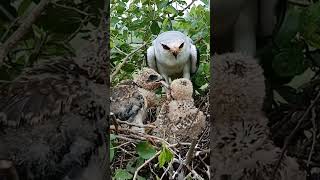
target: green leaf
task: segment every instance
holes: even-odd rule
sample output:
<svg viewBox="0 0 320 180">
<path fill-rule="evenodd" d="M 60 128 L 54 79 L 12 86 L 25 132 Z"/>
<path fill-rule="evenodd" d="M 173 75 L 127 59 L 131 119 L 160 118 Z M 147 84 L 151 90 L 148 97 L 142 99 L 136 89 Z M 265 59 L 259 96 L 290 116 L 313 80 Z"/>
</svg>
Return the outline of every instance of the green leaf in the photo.
<svg viewBox="0 0 320 180">
<path fill-rule="evenodd" d="M 110 141 L 117 139 L 116 138 L 115 134 L 110 134 Z"/>
<path fill-rule="evenodd" d="M 161 1 L 159 5 L 158 4 L 159 9 L 162 9 L 168 6 L 169 3 L 168 0 L 163 0 L 165 1 Z"/>
<path fill-rule="evenodd" d="M 135 161 L 131 160 L 127 163 L 126 167 L 126 171 L 127 170 L 132 173 L 134 173 L 137 168 L 133 167 L 134 163 L 134 162 Z"/>
<path fill-rule="evenodd" d="M 150 27 L 152 34 L 157 35 L 160 33 L 160 28 L 157 21 L 152 21 L 152 23 Z"/>
<path fill-rule="evenodd" d="M 282 98 L 284 98 L 288 103 L 293 104 L 302 104 L 303 102 L 303 96 L 300 95 L 302 94 L 298 94 L 296 90 L 296 89 L 293 88 L 289 86 L 285 85 L 283 86 L 281 86 L 278 88 L 276 90 Z"/>
<path fill-rule="evenodd" d="M 318 2 L 314 4 L 308 7 L 308 8 L 304 14 L 303 19 L 303 25 L 302 23 L 303 29 L 303 35 L 306 40 L 308 44 L 316 48 L 320 48 L 320 2 Z"/>
<path fill-rule="evenodd" d="M 164 145 L 163 144 L 162 149 L 160 155 L 158 157 L 159 167 L 162 168 L 165 164 L 170 162 L 171 161 L 173 157 L 173 153 Z"/>
<path fill-rule="evenodd" d="M 147 179 L 141 176 L 137 175 L 137 180 L 145 180 Z"/>
<path fill-rule="evenodd" d="M 110 142 L 110 150 L 109 148 L 110 152 L 110 163 L 112 161 L 114 157 L 115 151 L 113 144 Z"/>
<path fill-rule="evenodd" d="M 290 43 L 293 38 L 295 38 L 296 34 L 299 32 L 300 28 L 301 10 L 293 8 L 290 8 L 287 13 L 283 23 L 280 28 L 275 38 L 275 42 L 279 45 L 277 46 L 285 47 L 290 46 Z"/>
<path fill-rule="evenodd" d="M 208 0 L 200 0 L 206 5 L 208 5 Z"/>
<path fill-rule="evenodd" d="M 178 12 L 177 11 L 173 6 L 170 5 L 166 7 L 165 12 L 166 12 L 170 14 L 174 15 Z"/>
<path fill-rule="evenodd" d="M 136 151 L 141 158 L 145 159 L 149 159 L 155 155 L 156 154 L 156 150 L 155 150 L 154 146 L 152 146 L 149 142 L 145 141 L 141 141 L 143 142 L 138 143 L 136 147 Z"/>
<path fill-rule="evenodd" d="M 301 73 L 306 69 L 306 65 L 304 63 L 304 56 L 303 52 L 301 48 L 293 47 L 291 48 L 282 49 L 280 53 L 276 54 L 272 64 L 274 71 L 280 76 L 284 77 L 288 77 L 297 75 Z"/>
<path fill-rule="evenodd" d="M 23 15 L 28 8 L 32 2 L 31 0 L 23 0 L 20 5 L 18 9 L 18 14 L 19 16 Z"/>
<path fill-rule="evenodd" d="M 32 26 L 33 32 L 35 36 L 37 39 L 41 39 L 41 37 L 43 33 L 41 29 L 35 25 L 33 24 Z"/>
<path fill-rule="evenodd" d="M 133 175 L 126 170 L 122 169 L 117 169 L 115 172 L 115 177 L 114 175 L 115 180 L 128 180 L 133 178 Z"/>
<path fill-rule="evenodd" d="M 83 19 L 83 15 L 76 11 L 65 8 L 54 6 L 48 6 L 46 13 L 39 18 L 39 24 L 46 30 L 47 30 L 58 33 L 64 33 L 64 34 L 68 33 L 72 33 L 78 29 L 81 24 L 81 22 Z"/>
</svg>

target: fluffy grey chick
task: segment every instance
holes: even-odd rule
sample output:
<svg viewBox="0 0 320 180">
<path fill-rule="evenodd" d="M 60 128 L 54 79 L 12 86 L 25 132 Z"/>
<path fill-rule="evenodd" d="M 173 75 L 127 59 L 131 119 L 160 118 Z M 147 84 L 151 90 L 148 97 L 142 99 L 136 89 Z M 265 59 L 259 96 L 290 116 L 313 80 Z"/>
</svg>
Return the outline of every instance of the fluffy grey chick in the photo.
<svg viewBox="0 0 320 180">
<path fill-rule="evenodd" d="M 254 115 L 252 116 L 248 115 L 225 123 L 218 121 L 212 127 L 210 139 L 212 143 L 211 146 L 210 163 L 213 170 L 212 175 L 212 179 L 223 180 L 223 179 L 238 180 L 253 180 L 257 179 L 262 180 L 271 180 L 273 176 L 274 167 L 276 166 L 281 154 L 281 149 L 275 146 L 269 138 L 269 130 L 267 126 L 267 120 L 264 116 Z M 299 169 L 299 165 L 294 158 L 285 156 L 276 172 L 274 180 L 298 180 L 305 179 L 306 177 L 305 173 Z M 215 119 L 219 119 L 219 117 L 214 117 Z"/>
<path fill-rule="evenodd" d="M 197 139 L 199 134 L 201 133 L 204 128 L 206 123 L 205 119 L 205 115 L 194 105 L 194 101 L 192 97 L 193 91 L 193 87 L 191 81 L 185 78 L 181 78 L 173 81 L 170 86 L 170 92 L 172 99 L 167 101 L 163 104 L 159 113 L 156 120 L 157 132 L 159 136 L 165 139 L 170 143 L 185 142 L 190 142 L 195 139 Z"/>
<path fill-rule="evenodd" d="M 237 53 L 217 56 L 213 64 L 215 74 L 213 78 L 212 96 L 210 103 L 212 104 L 213 118 L 210 139 L 212 143 L 211 146 L 210 163 L 213 170 L 211 179 L 224 180 L 222 179 L 241 180 L 268 180 L 272 179 L 274 168 L 276 166 L 282 150 L 275 146 L 269 138 L 268 120 L 261 110 L 264 96 L 264 79 L 262 74 L 262 70 L 254 59 Z M 286 156 L 275 173 L 275 180 L 296 180 L 305 179 L 305 173 L 299 170 L 299 166 L 295 159 Z"/>
<path fill-rule="evenodd" d="M 235 116 L 245 115 L 249 113 L 259 113 L 261 112 L 264 99 L 265 95 L 265 87 L 263 71 L 261 67 L 257 64 L 257 60 L 250 56 L 239 53 L 227 53 L 222 55 L 217 55 L 213 57 L 212 64 L 213 77 L 211 79 L 211 86 L 212 86 L 210 98 L 210 103 L 212 107 L 220 107 L 213 111 L 214 116 L 220 117 L 219 120 L 223 121 L 226 120 L 221 118 L 225 118 L 227 120 Z"/>
<path fill-rule="evenodd" d="M 119 119 L 125 121 L 132 122 L 139 125 L 143 125 L 143 121 L 146 117 L 147 113 L 147 109 L 157 104 L 156 94 L 152 91 L 158 88 L 163 84 L 165 84 L 162 76 L 154 70 L 150 68 L 143 68 L 134 78 L 133 80 L 126 81 L 122 82 L 116 86 L 111 88 L 111 100 L 110 111 Z M 134 128 L 140 131 L 144 132 L 144 128 Z"/>
<path fill-rule="evenodd" d="M 107 158 L 105 147 L 108 120 L 106 91 L 108 87 L 102 82 L 103 78 L 100 73 L 89 72 L 87 68 L 93 69 L 97 69 L 93 72 L 98 72 L 98 68 L 103 68 L 100 63 L 96 63 L 86 66 L 78 61 L 79 59 L 64 58 L 46 60 L 31 68 L 27 69 L 13 81 L 9 83 L 2 84 L 0 94 L 0 161 L 4 162 L 7 161 L 12 162 L 20 179 L 31 180 L 40 180 L 81 179 L 93 165 L 96 170 L 91 179 L 102 180 L 105 175 L 107 168 L 104 164 L 106 160 L 99 158 Z M 15 175 L 12 173 L 8 172 L 7 177 Z M 94 68 L 93 64 L 98 64 Z"/>
</svg>

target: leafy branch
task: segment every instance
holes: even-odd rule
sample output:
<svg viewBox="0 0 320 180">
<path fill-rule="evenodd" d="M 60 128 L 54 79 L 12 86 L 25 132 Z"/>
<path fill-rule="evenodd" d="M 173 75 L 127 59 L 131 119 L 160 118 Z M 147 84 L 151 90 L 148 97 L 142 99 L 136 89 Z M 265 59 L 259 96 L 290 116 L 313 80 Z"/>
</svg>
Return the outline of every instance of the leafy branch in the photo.
<svg viewBox="0 0 320 180">
<path fill-rule="evenodd" d="M 41 15 L 41 14 L 48 4 L 49 4 L 50 0 L 43 0 L 39 2 L 39 3 L 25 19 L 23 23 L 20 26 L 6 41 L 6 42 L 1 45 L 0 46 L 0 66 L 1 66 L 6 56 L 10 50 L 14 48 L 17 44 L 28 32 L 32 26 Z"/>
<path fill-rule="evenodd" d="M 127 62 L 130 57 L 136 53 L 141 49 L 147 45 L 147 42 L 145 43 L 130 53 L 124 58 L 122 59 L 120 64 L 118 64 L 113 73 L 112 73 L 110 77 L 110 80 L 111 82 L 114 77 L 121 69 Z"/>
</svg>

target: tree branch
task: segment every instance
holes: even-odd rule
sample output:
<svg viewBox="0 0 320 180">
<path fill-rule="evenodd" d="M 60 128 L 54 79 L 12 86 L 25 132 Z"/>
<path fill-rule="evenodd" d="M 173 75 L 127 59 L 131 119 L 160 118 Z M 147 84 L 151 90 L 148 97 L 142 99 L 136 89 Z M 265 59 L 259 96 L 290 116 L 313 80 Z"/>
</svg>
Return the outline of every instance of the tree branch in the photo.
<svg viewBox="0 0 320 180">
<path fill-rule="evenodd" d="M 134 174 L 133 180 L 136 180 L 138 173 L 141 169 L 155 158 L 159 156 L 157 155 L 160 155 L 161 151 L 158 151 L 155 155 L 146 161 L 140 166 L 138 167 Z"/>
<path fill-rule="evenodd" d="M 179 12 L 182 12 L 190 8 L 195 1 L 198 1 L 196 0 L 192 0 L 192 2 Z"/>
<path fill-rule="evenodd" d="M 41 0 L 39 3 L 26 18 L 22 24 L 20 26 L 6 41 L 6 42 L 1 45 L 0 50 L 0 66 L 2 65 L 5 58 L 9 51 L 14 48 L 17 44 L 28 32 L 32 26 L 40 16 L 42 12 L 48 4 L 49 4 L 50 0 Z"/>
<path fill-rule="evenodd" d="M 303 1 L 295 0 L 288 0 L 289 3 L 294 5 L 306 7 L 310 5 L 311 5 L 311 3 Z"/>
<path fill-rule="evenodd" d="M 299 129 L 300 126 L 304 120 L 310 112 L 315 104 L 320 98 L 320 92 L 318 92 L 318 93 L 314 100 L 312 101 L 311 102 L 307 109 L 304 113 L 302 117 L 301 117 L 293 130 L 290 134 L 285 140 L 280 157 L 274 169 L 273 174 L 273 179 L 275 178 L 276 172 L 280 165 L 286 151 L 287 147 L 289 144 L 289 143 Z"/>
<path fill-rule="evenodd" d="M 133 51 L 120 61 L 123 61 L 119 64 L 118 65 L 115 70 L 111 75 L 110 78 L 111 83 L 112 81 L 112 80 L 116 74 L 120 71 L 123 66 L 124 65 L 125 65 L 128 59 L 137 52 L 145 46 L 146 46 L 147 43 L 144 43 L 143 45 Z"/>
</svg>

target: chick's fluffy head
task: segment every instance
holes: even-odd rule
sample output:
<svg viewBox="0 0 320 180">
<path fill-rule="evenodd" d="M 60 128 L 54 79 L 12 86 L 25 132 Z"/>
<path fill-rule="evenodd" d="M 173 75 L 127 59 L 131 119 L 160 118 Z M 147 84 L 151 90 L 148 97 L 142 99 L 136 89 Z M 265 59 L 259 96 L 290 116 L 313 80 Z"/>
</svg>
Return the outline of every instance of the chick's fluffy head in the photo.
<svg viewBox="0 0 320 180">
<path fill-rule="evenodd" d="M 150 68 L 144 68 L 135 75 L 134 76 L 134 80 L 136 84 L 145 89 L 150 90 L 154 90 L 160 87 L 161 85 L 161 81 L 164 81 L 164 78 L 158 73 L 154 70 Z"/>
<path fill-rule="evenodd" d="M 171 96 L 176 100 L 188 100 L 192 99 L 193 91 L 193 87 L 192 83 L 189 79 L 183 78 L 179 78 L 181 79 L 176 79 L 173 81 L 172 82 L 170 86 L 171 92 Z"/>
<path fill-rule="evenodd" d="M 261 112 L 265 95 L 265 86 L 263 72 L 256 59 L 252 57 L 239 53 L 227 53 L 222 55 L 218 55 L 214 57 L 212 66 L 213 70 L 211 99 L 210 102 L 212 105 L 214 110 L 215 118 L 223 120 L 223 117 L 230 120 L 230 117 L 238 116 L 242 116 L 249 113 Z"/>
</svg>

